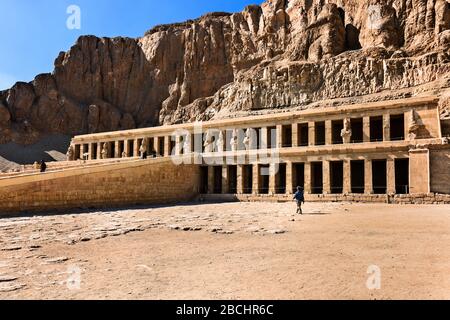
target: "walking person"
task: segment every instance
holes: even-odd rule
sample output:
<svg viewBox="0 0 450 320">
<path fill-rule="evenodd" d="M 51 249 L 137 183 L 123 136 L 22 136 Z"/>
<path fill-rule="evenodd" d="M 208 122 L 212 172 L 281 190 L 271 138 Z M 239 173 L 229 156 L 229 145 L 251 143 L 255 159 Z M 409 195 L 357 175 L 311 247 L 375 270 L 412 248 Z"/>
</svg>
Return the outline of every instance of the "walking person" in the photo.
<svg viewBox="0 0 450 320">
<path fill-rule="evenodd" d="M 41 173 L 45 173 L 47 168 L 47 166 L 44 160 L 41 160 L 40 165 L 40 171 Z"/>
<path fill-rule="evenodd" d="M 302 187 L 298 186 L 297 188 L 297 192 L 294 194 L 294 198 L 292 199 L 296 200 L 297 206 L 297 214 L 303 214 L 302 209 L 302 204 L 306 203 L 305 202 L 304 195 L 304 191 Z"/>
</svg>

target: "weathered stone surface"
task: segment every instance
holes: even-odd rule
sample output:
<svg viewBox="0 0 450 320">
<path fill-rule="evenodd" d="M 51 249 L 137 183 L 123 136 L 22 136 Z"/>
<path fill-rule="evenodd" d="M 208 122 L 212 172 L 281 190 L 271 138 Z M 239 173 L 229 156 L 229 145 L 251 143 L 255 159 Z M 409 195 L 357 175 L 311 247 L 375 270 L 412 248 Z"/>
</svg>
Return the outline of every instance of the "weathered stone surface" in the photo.
<svg viewBox="0 0 450 320">
<path fill-rule="evenodd" d="M 214 13 L 182 23 L 154 27 L 141 38 L 99 38 L 92 36 L 82 36 L 69 51 L 60 53 L 56 60 L 54 73 L 40 75 L 31 83 L 18 83 L 11 89 L 0 93 L 0 128 L 2 132 L 2 143 L 18 140 L 30 143 L 41 134 L 52 133 L 74 134 L 99 132 L 215 118 L 229 117 L 239 111 L 242 115 L 277 108 L 310 108 L 317 102 L 340 104 L 340 99 L 347 99 L 347 103 L 399 98 L 431 91 L 438 93 L 449 86 L 450 5 L 445 0 L 416 1 L 412 0 L 342 0 L 336 1 L 268 0 L 260 6 L 253 5 L 236 14 Z"/>
</svg>

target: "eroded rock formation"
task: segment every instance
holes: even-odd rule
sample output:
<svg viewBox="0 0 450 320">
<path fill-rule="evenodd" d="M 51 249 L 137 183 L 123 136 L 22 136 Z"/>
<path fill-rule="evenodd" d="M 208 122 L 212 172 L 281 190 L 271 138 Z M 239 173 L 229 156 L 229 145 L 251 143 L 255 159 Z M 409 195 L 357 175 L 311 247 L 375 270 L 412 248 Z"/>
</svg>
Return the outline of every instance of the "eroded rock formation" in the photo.
<svg viewBox="0 0 450 320">
<path fill-rule="evenodd" d="M 0 143 L 14 142 L 29 143 L 48 133 L 76 134 L 107 131 L 225 117 L 289 108 L 310 108 L 320 103 L 335 105 L 363 100 L 391 99 L 430 92 L 441 94 L 449 87 L 450 4 L 443 0 L 372 0 L 368 1 L 348 0 L 268 0 L 260 6 L 251 5 L 239 13 L 212 13 L 195 20 L 177 24 L 156 26 L 139 39 L 81 37 L 69 51 L 60 53 L 56 60 L 54 73 L 38 75 L 32 83 L 18 83 L 10 89 L 0 93 Z"/>
</svg>

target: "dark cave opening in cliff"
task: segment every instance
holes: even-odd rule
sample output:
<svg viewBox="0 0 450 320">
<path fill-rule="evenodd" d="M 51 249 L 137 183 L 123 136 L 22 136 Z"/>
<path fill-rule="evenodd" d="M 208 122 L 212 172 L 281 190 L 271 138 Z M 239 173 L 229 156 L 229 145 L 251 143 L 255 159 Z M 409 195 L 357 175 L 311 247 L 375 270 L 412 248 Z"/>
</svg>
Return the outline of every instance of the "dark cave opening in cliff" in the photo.
<svg viewBox="0 0 450 320">
<path fill-rule="evenodd" d="M 402 140 L 404 140 L 405 136 L 405 127 L 404 114 L 401 114 L 397 115 L 391 115 L 390 122 L 390 129 L 391 141 Z"/>
<path fill-rule="evenodd" d="M 350 162 L 351 178 L 351 191 L 352 193 L 363 194 L 365 190 L 365 161 L 363 160 L 354 160 Z"/>
<path fill-rule="evenodd" d="M 315 125 L 315 145 L 319 146 L 321 145 L 325 145 L 325 122 L 323 121 L 321 122 L 316 122 Z"/>
<path fill-rule="evenodd" d="M 343 171 L 344 162 L 342 161 L 331 161 L 330 164 L 330 181 L 331 193 L 334 194 L 339 194 L 343 193 L 343 184 L 344 180 Z"/>
<path fill-rule="evenodd" d="M 395 177 L 396 193 L 399 194 L 408 194 L 409 192 L 409 159 L 395 159 Z"/>
<path fill-rule="evenodd" d="M 341 120 L 334 120 L 336 121 L 332 121 L 332 143 L 335 144 L 341 144 L 343 143 L 343 139 L 342 138 L 341 133 L 344 127 L 343 125 L 343 121 Z"/>
<path fill-rule="evenodd" d="M 321 162 L 312 162 L 311 165 L 311 190 L 312 194 L 322 194 L 323 192 L 323 163 Z"/>
<path fill-rule="evenodd" d="M 373 192 L 376 194 L 386 194 L 387 192 L 387 160 L 372 160 L 372 174 Z"/>
<path fill-rule="evenodd" d="M 242 169 L 243 189 L 243 193 L 246 194 L 251 194 L 253 191 L 253 166 L 251 165 L 244 165 Z"/>
<path fill-rule="evenodd" d="M 309 127 L 308 123 L 303 123 L 298 125 L 298 140 L 299 146 L 304 147 L 309 145 Z"/>
<path fill-rule="evenodd" d="M 362 143 L 363 141 L 363 119 L 361 118 L 352 118 L 351 121 L 352 134 L 351 141 L 353 143 Z"/>
<path fill-rule="evenodd" d="M 383 141 L 383 117 L 381 116 L 377 116 L 375 117 L 370 117 L 370 142 L 379 142 Z"/>
<path fill-rule="evenodd" d="M 284 125 L 282 128 L 282 146 L 285 147 L 292 147 L 292 125 Z"/>
</svg>

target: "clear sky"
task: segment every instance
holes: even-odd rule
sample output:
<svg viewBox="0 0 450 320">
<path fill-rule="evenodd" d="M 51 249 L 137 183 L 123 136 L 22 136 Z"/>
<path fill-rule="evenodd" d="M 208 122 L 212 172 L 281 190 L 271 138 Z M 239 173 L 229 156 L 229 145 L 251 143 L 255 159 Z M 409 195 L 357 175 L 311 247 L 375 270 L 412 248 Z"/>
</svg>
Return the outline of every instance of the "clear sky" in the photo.
<svg viewBox="0 0 450 320">
<path fill-rule="evenodd" d="M 60 51 L 66 51 L 72 46 L 80 35 L 90 34 L 109 37 L 118 36 L 139 37 L 154 25 L 165 23 L 179 22 L 198 17 L 208 12 L 216 11 L 239 12 L 248 4 L 261 4 L 263 0 L 0 0 L 0 90 L 8 88 L 16 81 L 31 81 L 38 74 L 52 71 L 54 61 Z M 71 19 L 73 10 L 68 15 L 67 11 L 70 5 L 77 5 L 80 10 L 80 29 L 68 29 L 67 20 L 73 23 L 75 20 Z"/>
</svg>

